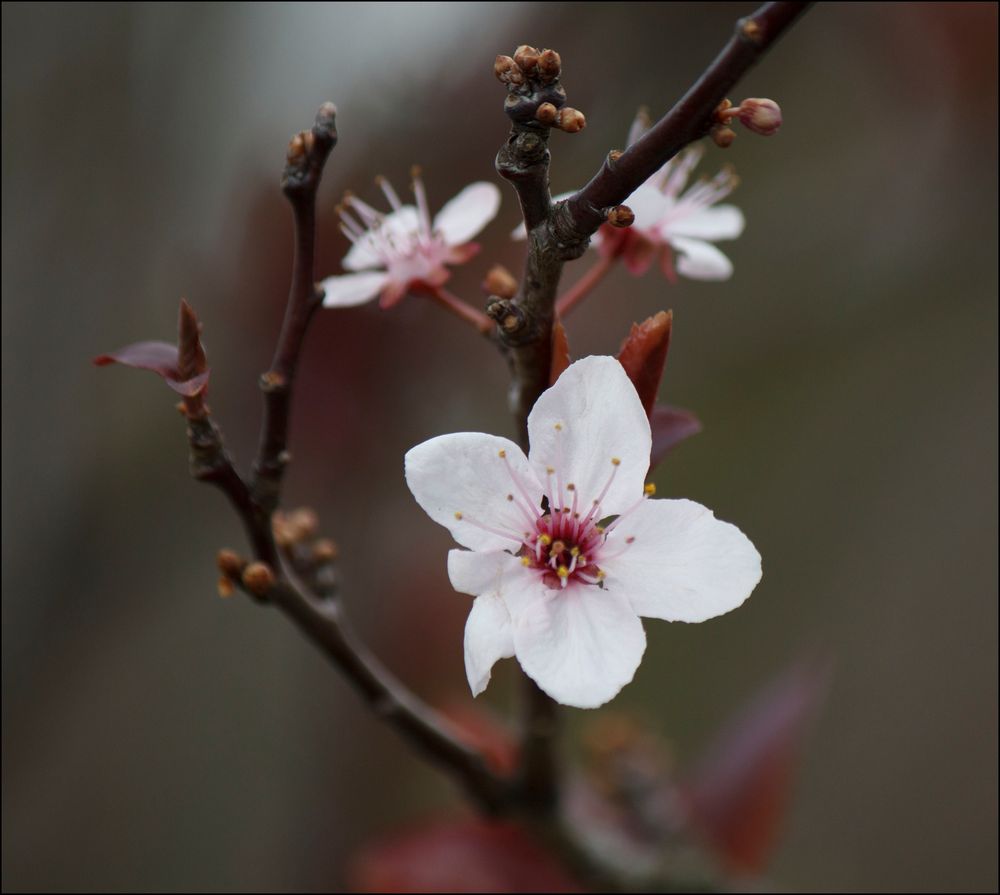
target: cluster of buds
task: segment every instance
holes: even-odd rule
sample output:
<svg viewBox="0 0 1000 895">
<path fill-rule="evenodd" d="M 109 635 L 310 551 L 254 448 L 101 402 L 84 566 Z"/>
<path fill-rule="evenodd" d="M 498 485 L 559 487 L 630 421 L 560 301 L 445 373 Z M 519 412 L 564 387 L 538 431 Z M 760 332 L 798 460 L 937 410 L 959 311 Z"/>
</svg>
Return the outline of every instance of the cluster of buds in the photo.
<svg viewBox="0 0 1000 895">
<path fill-rule="evenodd" d="M 782 115 L 780 107 L 775 101 L 765 98 L 746 98 L 736 107 L 727 99 L 723 100 L 716 109 L 714 115 L 715 122 L 710 131 L 711 138 L 721 148 L 727 148 L 735 138 L 735 131 L 729 126 L 735 118 L 747 129 L 762 136 L 770 136 L 776 133 L 782 123 Z"/>
<path fill-rule="evenodd" d="M 256 599 L 263 600 L 267 597 L 276 580 L 274 571 L 267 564 L 260 562 L 249 562 L 232 550 L 222 548 L 217 555 L 217 564 L 220 574 L 218 585 L 219 595 L 225 598 L 231 596 L 238 585 Z"/>
<path fill-rule="evenodd" d="M 498 55 L 494 64 L 494 72 L 499 81 L 508 86 L 507 113 L 517 120 L 523 122 L 534 121 L 546 127 L 554 127 L 569 133 L 577 133 L 586 126 L 585 116 L 578 110 L 565 105 L 565 90 L 557 83 L 561 72 L 561 59 L 558 53 L 551 49 L 538 49 L 529 45 L 521 45 L 515 51 L 513 56 Z"/>
<path fill-rule="evenodd" d="M 272 520 L 272 529 L 276 543 L 296 573 L 308 582 L 315 592 L 323 596 L 331 595 L 335 586 L 335 576 L 333 564 L 338 554 L 338 548 L 331 539 L 319 536 L 319 520 L 315 511 L 307 507 L 302 507 L 286 512 L 276 511 Z"/>
</svg>

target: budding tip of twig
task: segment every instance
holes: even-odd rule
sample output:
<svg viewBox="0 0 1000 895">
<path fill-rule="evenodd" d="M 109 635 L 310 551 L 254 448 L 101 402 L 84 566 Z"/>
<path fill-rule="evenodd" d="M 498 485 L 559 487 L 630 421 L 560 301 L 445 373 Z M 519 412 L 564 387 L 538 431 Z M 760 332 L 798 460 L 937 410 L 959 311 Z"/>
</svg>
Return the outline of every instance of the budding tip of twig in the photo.
<svg viewBox="0 0 1000 895">
<path fill-rule="evenodd" d="M 216 559 L 217 566 L 222 575 L 231 580 L 239 580 L 246 565 L 246 561 L 237 553 L 233 550 L 224 548 L 218 551 Z"/>
<path fill-rule="evenodd" d="M 710 137 L 717 146 L 724 149 L 729 147 L 736 138 L 736 134 L 733 129 L 725 125 L 717 124 L 710 129 Z"/>
<path fill-rule="evenodd" d="M 535 73 L 540 55 L 538 49 L 529 45 L 521 45 L 515 51 L 513 57 L 514 61 L 524 74 L 529 76 Z"/>
<path fill-rule="evenodd" d="M 246 566 L 242 574 L 242 584 L 253 595 L 259 597 L 265 597 L 275 583 L 275 576 L 270 566 L 262 562 L 253 562 Z"/>
<path fill-rule="evenodd" d="M 333 123 L 338 111 L 336 105 L 332 102 L 328 101 L 321 104 L 317 113 L 317 123 L 323 125 L 328 125 Z"/>
<path fill-rule="evenodd" d="M 576 133 L 583 130 L 586 126 L 586 119 L 583 113 L 576 109 L 569 107 L 564 107 L 559 110 L 555 125 L 565 132 L 570 133 Z"/>
<path fill-rule="evenodd" d="M 611 208 L 608 212 L 606 217 L 607 223 L 616 228 L 628 228 L 635 222 L 635 213 L 626 205 L 619 205 Z"/>
<path fill-rule="evenodd" d="M 622 150 L 614 149 L 609 152 L 607 157 L 609 164 L 613 164 L 619 160 L 624 153 Z"/>
<path fill-rule="evenodd" d="M 748 17 L 741 20 L 738 24 L 738 31 L 746 39 L 759 44 L 763 38 L 763 30 L 760 24 L 752 18 Z"/>
<path fill-rule="evenodd" d="M 305 158 L 307 151 L 307 146 L 305 136 L 307 132 L 300 132 L 292 137 L 289 143 L 286 156 L 288 164 L 295 165 L 299 163 Z"/>
<path fill-rule="evenodd" d="M 559 113 L 555 105 L 549 102 L 543 102 L 538 107 L 535 114 L 535 118 L 544 125 L 550 126 L 556 122 Z"/>
<path fill-rule="evenodd" d="M 543 49 L 539 55 L 537 61 L 536 66 L 539 77 L 542 81 L 548 83 L 558 78 L 561 72 L 561 58 L 559 53 L 551 49 Z"/>
</svg>

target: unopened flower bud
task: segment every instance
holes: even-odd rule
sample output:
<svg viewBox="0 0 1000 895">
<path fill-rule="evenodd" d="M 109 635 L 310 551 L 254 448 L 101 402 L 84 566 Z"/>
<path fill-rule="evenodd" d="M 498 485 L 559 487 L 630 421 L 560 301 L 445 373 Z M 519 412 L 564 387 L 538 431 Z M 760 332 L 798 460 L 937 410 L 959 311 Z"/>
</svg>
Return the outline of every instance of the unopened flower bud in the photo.
<svg viewBox="0 0 1000 895">
<path fill-rule="evenodd" d="M 738 109 L 737 116 L 743 125 L 755 133 L 766 136 L 773 135 L 780 127 L 782 123 L 782 115 L 780 107 L 775 101 L 765 98 L 750 98 L 742 101 Z"/>
<path fill-rule="evenodd" d="M 223 574 L 218 580 L 217 585 L 217 591 L 219 596 L 224 599 L 232 596 L 235 590 L 232 580 Z"/>
<path fill-rule="evenodd" d="M 539 105 L 535 113 L 536 120 L 545 125 L 550 126 L 555 122 L 558 116 L 558 110 L 552 103 L 544 102 Z"/>
<path fill-rule="evenodd" d="M 586 119 L 582 112 L 576 109 L 569 107 L 563 107 L 559 112 L 557 118 L 557 126 L 564 131 L 568 133 L 576 133 L 582 130 L 586 125 Z"/>
<path fill-rule="evenodd" d="M 551 49 L 544 49 L 539 56 L 537 62 L 537 68 L 538 74 L 541 80 L 547 82 L 552 81 L 560 75 L 561 69 L 561 58 L 558 52 Z"/>
<path fill-rule="evenodd" d="M 239 579 L 246 564 L 244 560 L 234 551 L 227 549 L 220 549 L 217 555 L 217 566 L 222 575 L 229 579 L 234 580 Z"/>
<path fill-rule="evenodd" d="M 495 60 L 494 67 L 494 72 L 498 80 L 505 81 L 505 77 L 515 66 L 515 62 L 510 56 L 502 55 L 498 55 Z"/>
<path fill-rule="evenodd" d="M 494 265 L 487 273 L 483 281 L 482 288 L 487 294 L 509 299 L 513 298 L 518 288 L 518 281 L 503 265 Z"/>
<path fill-rule="evenodd" d="M 627 205 L 619 205 L 610 209 L 607 216 L 607 222 L 617 228 L 626 228 L 632 225 L 636 219 L 634 213 Z"/>
<path fill-rule="evenodd" d="M 736 133 L 732 128 L 722 125 L 716 125 L 710 131 L 711 138 L 716 145 L 721 148 L 728 148 L 732 143 L 736 137 Z"/>
<path fill-rule="evenodd" d="M 242 583 L 251 594 L 258 597 L 264 597 L 275 583 L 275 577 L 273 572 L 267 564 L 260 562 L 254 562 L 247 566 L 242 575 Z"/>
<path fill-rule="evenodd" d="M 527 76 L 535 72 L 540 55 L 537 49 L 529 45 L 520 45 L 514 53 L 514 61 Z"/>
</svg>

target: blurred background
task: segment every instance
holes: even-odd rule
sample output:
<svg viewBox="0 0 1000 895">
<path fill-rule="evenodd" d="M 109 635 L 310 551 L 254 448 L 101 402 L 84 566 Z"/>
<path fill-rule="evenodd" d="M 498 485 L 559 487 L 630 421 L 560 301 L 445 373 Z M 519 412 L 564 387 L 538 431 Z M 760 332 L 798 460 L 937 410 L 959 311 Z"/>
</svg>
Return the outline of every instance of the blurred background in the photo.
<svg viewBox="0 0 1000 895">
<path fill-rule="evenodd" d="M 373 837 L 457 810 L 455 790 L 368 714 L 343 681 L 277 612 L 215 596 L 215 550 L 245 544 L 221 495 L 188 479 L 184 432 L 171 394 L 149 373 L 92 368 L 90 357 L 139 339 L 173 339 L 178 299 L 186 296 L 202 317 L 212 368 L 211 403 L 241 464 L 252 457 L 260 403 L 255 380 L 271 357 L 290 272 L 291 218 L 277 186 L 287 141 L 326 99 L 338 103 L 340 138 L 321 195 L 320 276 L 336 272 L 346 248 L 333 209 L 345 188 L 381 205 L 372 178 L 383 173 L 403 192 L 411 163 L 421 163 L 435 209 L 471 180 L 494 179 L 493 158 L 507 131 L 491 61 L 523 41 L 560 50 L 570 103 L 588 115 L 582 135 L 553 134 L 552 191 L 577 188 L 624 138 L 638 104 L 662 113 L 714 56 L 750 4 L 293 4 L 3 5 L 3 885 L 6 890 L 318 890 L 350 886 L 353 855 Z M 732 95 L 779 99 L 786 124 L 773 140 L 742 132 L 731 150 L 708 149 L 702 171 L 733 163 L 743 182 L 732 198 L 747 214 L 746 235 L 724 247 L 737 273 L 723 285 L 615 272 L 567 323 L 574 356 L 615 352 L 630 322 L 672 307 L 676 326 L 661 398 L 699 413 L 705 431 L 679 447 L 656 472 L 659 495 L 695 498 L 746 531 L 764 555 L 765 579 L 743 609 L 699 627 L 648 622 L 649 649 L 635 681 L 614 703 L 666 737 L 680 766 L 692 763 L 715 730 L 756 689 L 802 655 L 833 657 L 834 682 L 802 755 L 795 797 L 768 876 L 790 891 L 990 891 L 997 887 L 997 305 L 996 4 L 821 4 L 800 22 Z M 308 341 L 295 410 L 288 504 L 312 504 L 342 551 L 343 601 L 377 654 L 435 704 L 468 704 L 460 638 L 469 602 L 446 583 L 447 535 L 420 512 L 402 480 L 402 454 L 422 439 L 458 429 L 511 435 L 503 360 L 460 322 L 415 297 L 388 313 L 371 306 L 320 313 Z M 480 304 L 479 279 L 494 261 L 519 271 L 522 247 L 507 240 L 519 214 L 508 187 L 480 257 L 454 274 L 452 290 Z M 504 662 L 482 701 L 502 714 L 516 707 L 517 669 Z M 585 728 L 594 715 L 566 710 L 571 730 Z"/>
</svg>

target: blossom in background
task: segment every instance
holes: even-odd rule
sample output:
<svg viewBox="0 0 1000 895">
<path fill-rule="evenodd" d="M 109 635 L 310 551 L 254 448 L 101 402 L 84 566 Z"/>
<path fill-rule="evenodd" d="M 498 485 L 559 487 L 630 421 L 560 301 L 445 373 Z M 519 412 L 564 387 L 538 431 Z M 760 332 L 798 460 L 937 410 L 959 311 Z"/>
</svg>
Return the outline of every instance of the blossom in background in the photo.
<svg viewBox="0 0 1000 895">
<path fill-rule="evenodd" d="M 744 602 L 761 577 L 760 555 L 742 532 L 691 500 L 650 500 L 654 488 L 643 484 L 650 460 L 651 430 L 638 394 L 617 359 L 590 356 L 571 365 L 539 399 L 528 418 L 529 456 L 508 439 L 479 433 L 457 433 L 434 438 L 411 449 L 405 457 L 406 480 L 419 505 L 464 548 L 449 551 L 448 572 L 455 590 L 475 596 L 465 630 L 465 665 L 474 696 L 486 689 L 496 660 L 515 655 L 526 673 L 555 701 L 582 708 L 596 707 L 610 700 L 632 679 L 646 646 L 640 616 L 696 623 L 732 610 Z"/>
<path fill-rule="evenodd" d="M 501 192 L 493 183 L 479 182 L 469 185 L 443 207 L 432 222 L 422 181 L 416 171 L 412 182 L 416 205 L 403 205 L 391 185 L 382 177 L 379 183 L 392 209 L 387 215 L 381 213 L 354 196 L 348 196 L 340 211 L 342 232 L 354 243 L 342 262 L 343 268 L 354 272 L 322 280 L 325 307 L 346 307 L 361 304 L 379 296 L 382 308 L 392 307 L 413 287 L 441 287 L 451 275 L 446 266 L 464 263 L 477 253 L 479 246 L 469 241 L 498 213 Z"/>
<path fill-rule="evenodd" d="M 702 178 L 685 191 L 690 176 L 703 154 L 703 147 L 695 145 L 681 152 L 631 194 L 625 203 L 635 214 L 634 224 L 622 229 L 604 223 L 593 238 L 591 243 L 606 258 L 620 257 L 633 275 L 643 275 L 657 259 L 663 272 L 673 282 L 678 273 L 693 279 L 710 280 L 726 280 L 734 273 L 732 263 L 712 242 L 736 238 L 742 234 L 746 222 L 740 209 L 730 204 L 719 204 L 738 184 L 738 179 L 728 165 L 711 179 Z M 629 145 L 641 136 L 645 128 L 641 115 L 630 130 Z M 561 201 L 573 196 L 572 192 L 554 197 L 554 201 Z M 525 232 L 523 226 L 513 234 L 518 238 L 524 238 Z"/>
<path fill-rule="evenodd" d="M 606 257 L 620 255 L 630 273 L 641 275 L 657 260 L 666 276 L 673 281 L 678 273 L 693 279 L 726 280 L 732 275 L 733 267 L 727 256 L 711 243 L 740 236 L 745 226 L 744 216 L 738 208 L 729 204 L 718 205 L 738 185 L 738 179 L 728 166 L 710 179 L 701 179 L 685 190 L 690 175 L 702 157 L 703 147 L 693 146 L 681 152 L 635 191 L 625 202 L 635 215 L 635 222 L 624 230 L 604 224 L 595 236 L 596 247 Z"/>
</svg>

